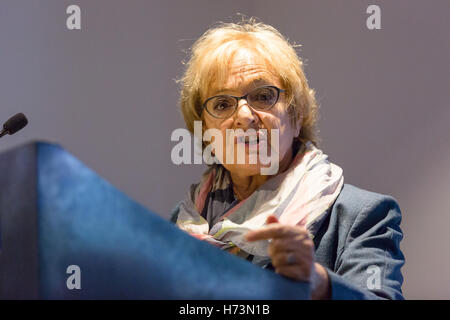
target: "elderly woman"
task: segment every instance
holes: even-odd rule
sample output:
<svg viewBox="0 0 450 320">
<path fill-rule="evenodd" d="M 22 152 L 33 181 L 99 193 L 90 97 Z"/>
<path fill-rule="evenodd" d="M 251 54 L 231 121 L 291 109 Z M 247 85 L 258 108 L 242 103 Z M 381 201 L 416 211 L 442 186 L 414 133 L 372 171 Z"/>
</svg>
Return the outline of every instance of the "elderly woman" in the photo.
<svg viewBox="0 0 450 320">
<path fill-rule="evenodd" d="M 313 299 L 370 299 L 379 298 L 402 299 L 401 287 L 403 280 L 400 270 L 405 261 L 398 245 L 403 236 L 400 227 L 401 213 L 395 200 L 391 197 L 363 190 L 344 183 L 342 168 L 327 161 L 327 156 L 318 147 L 316 128 L 318 109 L 313 90 L 309 88 L 300 60 L 291 44 L 273 27 L 250 19 L 237 24 L 222 24 L 209 30 L 196 41 L 182 80 L 181 107 L 188 130 L 194 133 L 194 121 L 201 121 L 203 130 L 216 129 L 228 138 L 230 129 L 256 133 L 249 137 L 239 136 L 215 146 L 211 154 L 227 154 L 229 146 L 244 147 L 246 161 L 236 161 L 236 156 L 224 157 L 209 166 L 199 183 L 192 185 L 187 197 L 175 209 L 171 220 L 180 228 L 227 251 L 262 267 L 267 268 L 296 281 L 310 281 Z M 251 155 L 259 152 L 267 141 L 268 154 L 276 154 L 270 161 L 276 161 L 277 171 L 269 175 L 263 173 L 263 169 L 274 164 L 261 161 L 249 161 Z"/>
</svg>

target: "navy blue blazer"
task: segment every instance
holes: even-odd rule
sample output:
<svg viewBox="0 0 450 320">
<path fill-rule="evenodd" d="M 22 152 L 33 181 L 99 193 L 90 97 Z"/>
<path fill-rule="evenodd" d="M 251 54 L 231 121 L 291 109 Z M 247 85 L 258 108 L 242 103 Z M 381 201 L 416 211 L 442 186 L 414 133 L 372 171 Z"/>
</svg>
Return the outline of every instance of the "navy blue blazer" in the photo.
<svg viewBox="0 0 450 320">
<path fill-rule="evenodd" d="M 401 212 L 397 203 L 392 197 L 364 190 L 345 183 L 343 188 L 332 207 L 330 213 L 314 238 L 316 250 L 316 261 L 327 269 L 331 283 L 331 299 L 403 299 L 401 287 L 403 282 L 403 278 L 400 270 L 405 261 L 399 245 L 403 237 L 400 227 L 401 217 Z"/>
<path fill-rule="evenodd" d="M 403 235 L 400 228 L 401 212 L 397 203 L 392 197 L 364 190 L 345 183 L 343 188 L 330 210 L 329 214 L 314 237 L 316 261 L 327 269 L 331 285 L 331 299 L 403 299 L 401 287 L 403 282 L 401 269 L 405 261 L 399 245 Z M 178 213 L 178 206 L 173 213 L 171 221 L 175 223 Z"/>
</svg>

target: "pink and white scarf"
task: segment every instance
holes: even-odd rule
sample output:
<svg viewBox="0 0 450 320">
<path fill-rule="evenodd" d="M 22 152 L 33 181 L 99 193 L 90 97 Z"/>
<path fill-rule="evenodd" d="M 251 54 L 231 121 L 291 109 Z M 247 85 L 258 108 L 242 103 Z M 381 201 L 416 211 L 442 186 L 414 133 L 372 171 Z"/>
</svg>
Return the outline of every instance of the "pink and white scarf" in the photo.
<svg viewBox="0 0 450 320">
<path fill-rule="evenodd" d="M 304 225 L 313 237 L 328 214 L 330 209 L 340 192 L 344 183 L 343 170 L 338 166 L 328 161 L 328 156 L 310 142 L 302 146 L 287 170 L 271 178 L 248 198 L 242 201 L 224 213 L 219 212 L 220 218 L 212 225 L 201 215 L 209 192 L 216 190 L 225 190 L 230 187 L 231 179 L 228 171 L 222 166 L 218 165 L 210 167 L 204 174 L 202 180 L 181 204 L 176 224 L 181 229 L 198 238 L 244 258 L 253 255 L 253 263 L 260 265 L 266 265 L 270 260 L 267 251 L 268 241 L 246 242 L 245 235 L 248 231 L 258 229 L 264 226 L 268 215 L 275 215 L 282 224 L 295 225 Z M 208 210 L 218 210 L 213 206 L 209 206 Z"/>
</svg>

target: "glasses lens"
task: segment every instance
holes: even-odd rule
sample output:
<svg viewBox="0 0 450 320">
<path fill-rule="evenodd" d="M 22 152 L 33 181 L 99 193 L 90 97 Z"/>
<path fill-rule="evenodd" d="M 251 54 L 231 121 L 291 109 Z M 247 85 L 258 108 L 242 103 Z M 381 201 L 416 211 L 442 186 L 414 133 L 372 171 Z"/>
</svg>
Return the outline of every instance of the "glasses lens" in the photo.
<svg viewBox="0 0 450 320">
<path fill-rule="evenodd" d="M 278 92 L 275 88 L 269 87 L 263 87 L 255 90 L 248 94 L 248 101 L 251 106 L 257 109 L 264 110 L 266 110 L 270 108 L 277 102 L 278 96 Z"/>
<path fill-rule="evenodd" d="M 231 115 L 234 111 L 236 104 L 236 100 L 232 97 L 224 95 L 222 96 L 218 96 L 214 97 L 207 101 L 206 106 L 207 109 L 209 113 L 216 117 L 221 118 L 225 118 Z"/>
</svg>

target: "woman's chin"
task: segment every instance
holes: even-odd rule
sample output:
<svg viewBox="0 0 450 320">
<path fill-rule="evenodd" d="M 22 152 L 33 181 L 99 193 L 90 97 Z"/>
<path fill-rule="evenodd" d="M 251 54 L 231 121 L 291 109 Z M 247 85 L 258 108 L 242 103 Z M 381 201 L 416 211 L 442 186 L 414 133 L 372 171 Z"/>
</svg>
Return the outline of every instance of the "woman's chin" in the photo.
<svg viewBox="0 0 450 320">
<path fill-rule="evenodd" d="M 269 165 L 264 165 L 258 162 L 258 163 L 254 164 L 249 163 L 239 164 L 224 164 L 223 166 L 232 174 L 234 174 L 242 176 L 250 176 L 261 175 L 262 169 L 269 167 Z"/>
<path fill-rule="evenodd" d="M 259 164 L 234 164 L 230 165 L 224 165 L 224 166 L 232 175 L 235 174 L 241 176 L 252 176 L 259 175 L 261 170 L 260 171 L 261 167 Z"/>
</svg>

